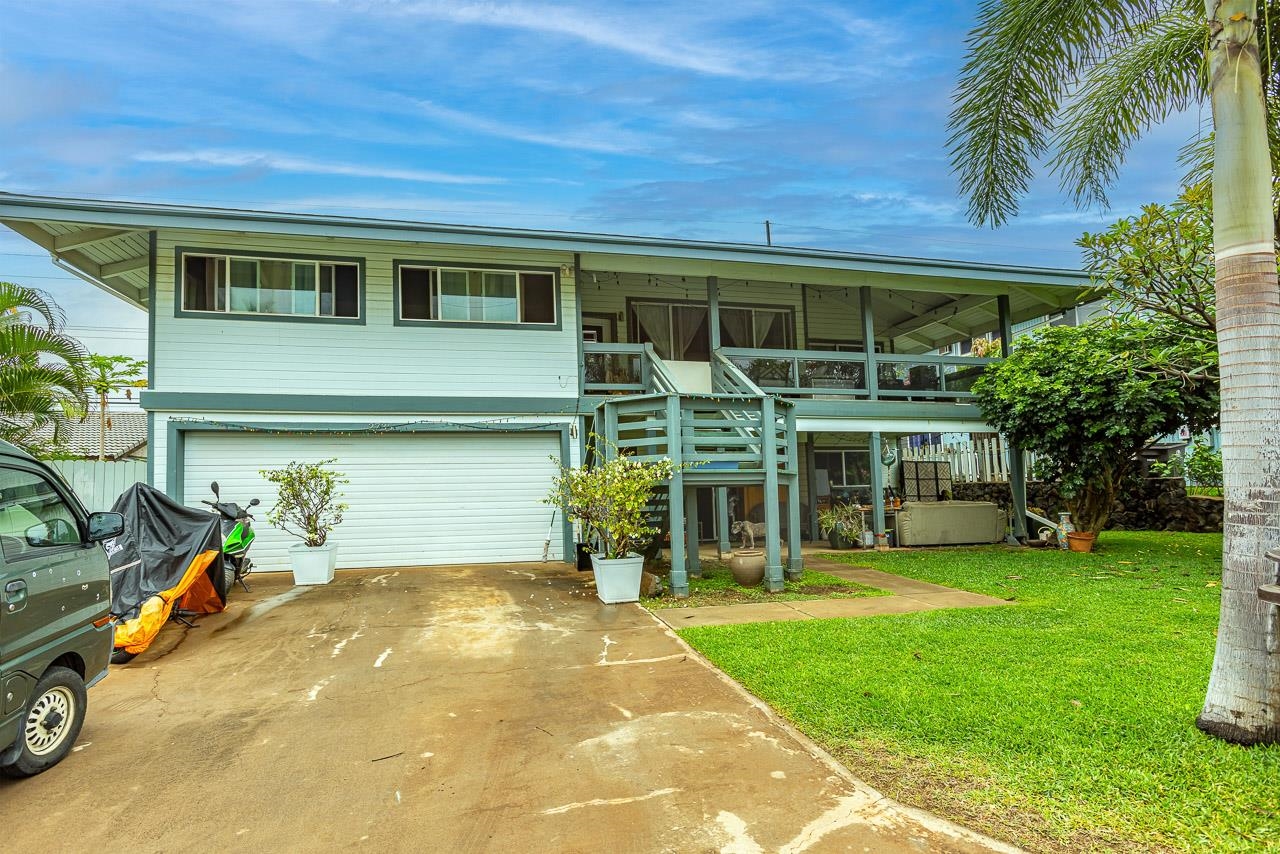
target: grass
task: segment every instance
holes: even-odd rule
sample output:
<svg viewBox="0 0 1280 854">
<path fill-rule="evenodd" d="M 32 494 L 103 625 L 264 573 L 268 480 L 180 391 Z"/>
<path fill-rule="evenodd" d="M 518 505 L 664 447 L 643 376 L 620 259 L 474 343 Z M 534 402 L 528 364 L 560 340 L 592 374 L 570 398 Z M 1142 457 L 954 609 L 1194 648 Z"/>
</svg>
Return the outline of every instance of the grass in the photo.
<svg viewBox="0 0 1280 854">
<path fill-rule="evenodd" d="M 739 586 L 733 579 L 730 568 L 723 562 L 702 560 L 702 577 L 689 577 L 690 595 L 681 600 L 669 595 L 642 599 L 640 603 L 651 610 L 778 601 L 796 601 L 820 599 L 844 599 L 888 595 L 883 591 L 829 574 L 806 570 L 798 581 L 786 581 L 784 591 L 769 594 L 762 586 L 748 588 Z"/>
<path fill-rule="evenodd" d="M 833 556 L 919 579 L 1014 600 L 1015 607 L 936 611 L 894 616 L 694 628 L 679 632 L 685 639 L 887 794 L 1032 850 L 1280 851 L 1280 747 L 1244 749 L 1211 739 L 1194 728 L 1212 662 L 1219 605 L 1221 535 L 1108 531 L 1093 555 L 990 547 Z"/>
</svg>

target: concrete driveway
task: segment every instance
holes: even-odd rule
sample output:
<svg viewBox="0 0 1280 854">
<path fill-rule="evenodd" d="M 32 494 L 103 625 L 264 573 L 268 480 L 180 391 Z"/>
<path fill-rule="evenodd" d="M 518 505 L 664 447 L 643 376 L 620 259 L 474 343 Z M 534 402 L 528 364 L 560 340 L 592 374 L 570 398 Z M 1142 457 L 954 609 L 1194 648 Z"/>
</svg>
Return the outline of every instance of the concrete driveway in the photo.
<svg viewBox="0 0 1280 854">
<path fill-rule="evenodd" d="M 794 734 L 637 606 L 601 606 L 575 573 L 554 565 L 525 565 L 347 572 L 326 588 L 293 588 L 285 576 L 255 576 L 253 594 L 236 597 L 227 613 L 203 619 L 194 631 L 169 625 L 153 648 L 91 691 L 89 719 L 74 753 L 57 769 L 25 782 L 0 782 L 0 830 L 6 850 L 325 850 L 363 846 L 380 851 L 725 851 L 983 851 L 997 846 L 977 836 L 880 798 Z"/>
</svg>

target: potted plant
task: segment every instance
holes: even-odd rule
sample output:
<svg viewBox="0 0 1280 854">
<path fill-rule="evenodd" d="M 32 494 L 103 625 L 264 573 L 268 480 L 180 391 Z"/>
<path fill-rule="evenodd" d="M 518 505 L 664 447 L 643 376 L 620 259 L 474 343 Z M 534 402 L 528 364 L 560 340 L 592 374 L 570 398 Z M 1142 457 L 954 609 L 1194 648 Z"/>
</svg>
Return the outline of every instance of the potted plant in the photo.
<svg viewBox="0 0 1280 854">
<path fill-rule="evenodd" d="M 648 508 L 656 488 L 674 474 L 674 464 L 666 457 L 655 461 L 640 461 L 616 453 L 604 461 L 597 453 L 594 467 L 561 468 L 545 501 L 563 508 L 567 517 L 581 525 L 585 540 L 594 548 L 591 557 L 598 598 L 607 604 L 639 601 L 644 558 L 639 552 L 659 531 L 649 524 Z"/>
<path fill-rule="evenodd" d="M 336 543 L 329 542 L 329 533 L 341 522 L 348 505 L 340 501 L 340 486 L 348 482 L 342 474 L 325 468 L 337 460 L 329 459 L 314 463 L 293 461 L 282 469 L 260 471 L 262 476 L 277 487 L 276 503 L 267 516 L 271 525 L 303 541 L 290 547 L 290 555 L 295 584 L 302 585 L 326 584 L 333 579 L 336 565 Z"/>
<path fill-rule="evenodd" d="M 859 545 L 865 527 L 863 513 L 860 507 L 854 504 L 838 504 L 820 511 L 818 518 L 821 534 L 828 537 L 831 547 L 838 550 L 855 548 Z"/>
</svg>

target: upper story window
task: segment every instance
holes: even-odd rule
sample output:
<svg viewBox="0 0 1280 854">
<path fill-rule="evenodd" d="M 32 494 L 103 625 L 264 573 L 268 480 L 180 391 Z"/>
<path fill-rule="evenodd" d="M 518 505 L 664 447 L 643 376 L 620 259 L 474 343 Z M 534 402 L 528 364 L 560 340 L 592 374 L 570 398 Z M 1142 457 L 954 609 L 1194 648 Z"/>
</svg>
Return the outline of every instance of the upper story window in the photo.
<svg viewBox="0 0 1280 854">
<path fill-rule="evenodd" d="M 554 325 L 558 319 L 554 273 L 544 272 L 450 268 L 433 266 L 400 265 L 398 278 L 400 321 L 440 321 L 509 324 Z"/>
<path fill-rule="evenodd" d="M 181 258 L 182 286 L 182 310 L 196 312 L 217 312 L 235 314 L 333 318 L 358 318 L 360 314 L 359 265 L 353 262 L 261 258 L 226 255 L 186 253 Z"/>
</svg>

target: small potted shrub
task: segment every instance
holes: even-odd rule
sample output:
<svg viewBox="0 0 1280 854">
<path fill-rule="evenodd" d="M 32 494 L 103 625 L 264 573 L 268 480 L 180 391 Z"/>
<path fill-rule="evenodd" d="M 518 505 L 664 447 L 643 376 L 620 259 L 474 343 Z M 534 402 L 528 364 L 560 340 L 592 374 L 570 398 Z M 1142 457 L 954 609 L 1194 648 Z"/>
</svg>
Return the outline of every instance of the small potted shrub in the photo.
<svg viewBox="0 0 1280 854">
<path fill-rule="evenodd" d="M 585 540 L 594 548 L 591 557 L 598 598 L 607 604 L 639 601 L 644 558 L 640 553 L 658 532 L 649 522 L 647 509 L 658 486 L 671 478 L 675 467 L 668 458 L 643 463 L 621 454 L 590 467 L 561 468 L 545 501 L 563 508 L 567 517 L 581 526 Z"/>
<path fill-rule="evenodd" d="M 828 537 L 831 547 L 838 550 L 850 549 L 859 546 L 865 526 L 862 509 L 855 504 L 840 504 L 821 511 L 818 518 L 821 534 Z"/>
<path fill-rule="evenodd" d="M 341 522 L 348 505 L 340 501 L 340 486 L 348 482 L 341 473 L 325 468 L 337 460 L 329 459 L 314 463 L 293 461 L 282 469 L 260 471 L 262 476 L 277 486 L 277 500 L 267 517 L 271 525 L 303 541 L 290 547 L 290 555 L 295 584 L 302 585 L 326 584 L 333 579 L 336 565 L 336 543 L 329 542 L 329 533 Z"/>
</svg>

